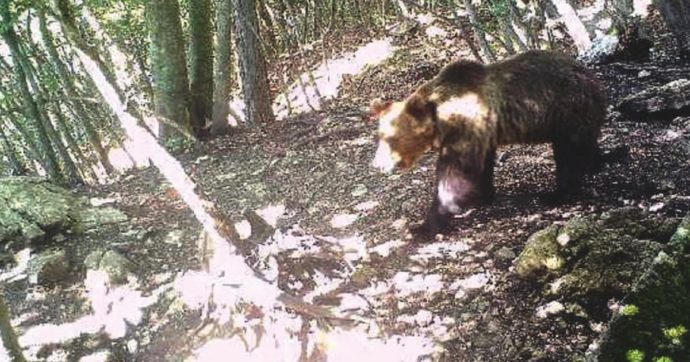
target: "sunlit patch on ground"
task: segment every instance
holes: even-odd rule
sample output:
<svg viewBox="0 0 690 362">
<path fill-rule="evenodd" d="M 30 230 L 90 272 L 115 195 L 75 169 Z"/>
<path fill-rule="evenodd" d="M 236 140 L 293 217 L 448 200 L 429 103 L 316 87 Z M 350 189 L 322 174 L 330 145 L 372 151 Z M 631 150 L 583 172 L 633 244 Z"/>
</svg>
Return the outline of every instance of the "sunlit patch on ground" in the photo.
<svg viewBox="0 0 690 362">
<path fill-rule="evenodd" d="M 63 343 L 87 334 L 105 333 L 109 338 L 115 339 L 124 337 L 130 326 L 136 326 L 141 322 L 144 309 L 156 302 L 157 298 L 168 287 L 162 287 L 154 291 L 147 296 L 127 285 L 116 287 L 109 286 L 107 273 L 99 271 L 88 271 L 85 283 L 85 296 L 91 304 L 92 313 L 82 317 L 72 322 L 58 325 L 50 324 L 41 324 L 27 329 L 19 338 L 20 344 L 28 349 L 30 359 L 37 359 L 34 355 L 44 345 Z"/>
<path fill-rule="evenodd" d="M 263 218 L 267 223 L 273 227 L 276 227 L 279 219 L 285 214 L 286 210 L 285 205 L 281 204 L 272 204 L 261 209 L 257 210 L 257 214 Z"/>
<path fill-rule="evenodd" d="M 337 214 L 332 217 L 330 223 L 333 228 L 340 229 L 345 228 L 351 225 L 357 220 L 358 216 L 357 214 Z"/>
<path fill-rule="evenodd" d="M 344 75 L 356 75 L 360 73 L 368 66 L 375 66 L 393 55 L 394 49 L 390 38 L 373 41 L 363 46 L 355 52 L 347 53 L 338 58 L 325 61 L 311 71 L 301 75 L 301 82 L 296 82 L 291 85 L 286 93 L 288 98 L 286 101 L 286 94 L 282 94 L 274 101 L 274 112 L 278 119 L 282 119 L 289 115 L 290 111 L 297 114 L 314 110 L 320 110 L 323 102 L 335 98 L 338 94 L 338 89 L 342 82 Z"/>
</svg>

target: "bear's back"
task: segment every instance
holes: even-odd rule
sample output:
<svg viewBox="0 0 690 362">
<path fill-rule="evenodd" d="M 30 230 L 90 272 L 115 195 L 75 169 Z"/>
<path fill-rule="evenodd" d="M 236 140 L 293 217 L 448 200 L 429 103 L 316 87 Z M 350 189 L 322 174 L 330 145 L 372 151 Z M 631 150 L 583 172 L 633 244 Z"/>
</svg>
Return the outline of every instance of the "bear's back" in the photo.
<svg viewBox="0 0 690 362">
<path fill-rule="evenodd" d="M 530 51 L 496 63 L 485 65 L 469 61 L 460 61 L 448 65 L 422 91 L 433 95 L 437 103 L 441 105 L 444 101 L 470 93 L 477 95 L 484 107 L 489 110 L 482 121 L 490 132 L 494 143 L 499 144 L 547 142 L 558 135 L 569 132 L 579 132 L 581 128 L 599 129 L 604 119 L 606 100 L 603 90 L 593 75 L 583 66 L 566 55 L 544 51 Z M 466 120 L 474 123 L 479 120 Z"/>
</svg>

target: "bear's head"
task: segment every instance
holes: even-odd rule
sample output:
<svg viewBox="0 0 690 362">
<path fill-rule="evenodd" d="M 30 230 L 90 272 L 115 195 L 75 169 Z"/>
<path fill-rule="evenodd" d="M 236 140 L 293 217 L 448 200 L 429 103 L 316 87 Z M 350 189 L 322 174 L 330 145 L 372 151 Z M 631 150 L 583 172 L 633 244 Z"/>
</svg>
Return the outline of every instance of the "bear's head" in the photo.
<svg viewBox="0 0 690 362">
<path fill-rule="evenodd" d="M 396 167 L 404 169 L 410 168 L 425 152 L 433 147 L 437 136 L 437 131 L 435 121 L 435 106 L 420 94 L 414 93 L 404 102 L 385 102 L 378 100 L 373 101 L 371 105 L 371 114 L 379 120 L 378 135 L 379 143 L 373 163 L 373 166 L 384 172 L 390 172 Z"/>
</svg>

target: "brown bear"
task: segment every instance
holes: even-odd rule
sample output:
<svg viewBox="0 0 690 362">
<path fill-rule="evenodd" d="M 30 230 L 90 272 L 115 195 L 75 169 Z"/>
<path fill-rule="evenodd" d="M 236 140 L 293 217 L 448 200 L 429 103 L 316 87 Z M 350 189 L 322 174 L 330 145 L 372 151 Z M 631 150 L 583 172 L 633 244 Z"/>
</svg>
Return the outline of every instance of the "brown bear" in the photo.
<svg viewBox="0 0 690 362">
<path fill-rule="evenodd" d="M 449 64 L 434 78 L 420 87 L 403 102 L 372 101 L 371 112 L 379 121 L 378 135 L 379 141 L 373 165 L 387 173 L 396 167 L 409 168 L 429 149 L 439 149 L 437 165 L 437 191 L 424 222 L 412 231 L 418 235 L 433 235 L 447 228 L 452 214 L 460 212 L 461 208 L 491 201 L 494 195 L 493 176 L 496 150 L 500 145 L 551 142 L 556 164 L 557 187 L 555 196 L 576 192 L 581 185 L 584 175 L 591 170 L 599 156 L 598 138 L 606 113 L 606 94 L 595 78 L 585 67 L 566 55 L 544 51 L 530 51 L 489 65 L 464 60 Z"/>
</svg>

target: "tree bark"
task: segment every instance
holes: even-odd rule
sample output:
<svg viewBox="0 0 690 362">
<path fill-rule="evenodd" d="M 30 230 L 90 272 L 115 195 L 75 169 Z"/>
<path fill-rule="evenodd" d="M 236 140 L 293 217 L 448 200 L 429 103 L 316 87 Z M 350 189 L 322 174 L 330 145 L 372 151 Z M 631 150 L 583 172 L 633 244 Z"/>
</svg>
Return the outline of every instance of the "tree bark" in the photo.
<svg viewBox="0 0 690 362">
<path fill-rule="evenodd" d="M 4 296 L 0 292 L 0 335 L 2 338 L 3 345 L 7 351 L 12 362 L 25 362 L 26 360 L 23 355 L 21 346 L 19 344 L 15 331 L 11 324 L 11 319 L 9 309 L 5 303 Z M 1 2 L 6 0 L 0 0 Z"/>
<path fill-rule="evenodd" d="M 154 112 L 159 119 L 159 137 L 164 140 L 173 139 L 169 123 L 176 124 L 186 131 L 191 130 L 187 111 L 190 97 L 184 46 L 180 17 L 179 5 L 177 0 L 147 0 L 145 9 L 150 40 L 150 56 L 154 93 Z"/>
<path fill-rule="evenodd" d="M 47 27 L 45 13 L 39 9 L 39 25 L 43 43 L 52 62 L 60 78 L 61 83 L 72 109 L 74 110 L 79 119 L 83 124 L 90 142 L 96 152 L 101 163 L 108 174 L 112 173 L 115 170 L 109 160 L 107 152 L 102 143 L 101 137 L 96 130 L 92 123 L 88 114 L 84 108 L 83 103 L 76 101 L 80 96 L 73 82 L 73 77 L 68 70 L 57 51 L 52 35 Z"/>
<path fill-rule="evenodd" d="M 270 53 L 266 52 L 269 54 L 278 54 L 279 52 L 277 40 L 275 33 L 276 26 L 275 25 L 272 17 L 267 8 L 267 5 L 264 0 L 259 0 L 257 4 L 257 8 L 258 14 L 263 24 L 263 28 L 266 30 L 261 33 L 265 34 L 265 39 L 268 43 L 270 48 Z"/>
<path fill-rule="evenodd" d="M 240 69 L 245 107 L 246 122 L 251 125 L 268 123 L 273 120 L 272 103 L 268 81 L 265 60 L 262 53 L 257 18 L 255 0 L 236 0 L 235 6 L 236 20 L 236 32 Z"/>
<path fill-rule="evenodd" d="M 484 54 L 485 58 L 492 62 L 496 61 L 496 57 L 494 52 L 491 47 L 486 38 L 486 34 L 479 23 L 476 13 L 472 4 L 470 0 L 464 0 L 464 6 L 468 14 L 468 16 L 478 43 Z"/>
<path fill-rule="evenodd" d="M 211 0 L 195 0 L 189 7 L 190 39 L 189 53 L 190 85 L 191 101 L 189 114 L 193 132 L 197 137 L 205 127 L 207 121 L 212 118 L 214 84 L 213 67 L 213 33 L 211 17 L 212 9 Z"/>
<path fill-rule="evenodd" d="M 561 20 L 565 25 L 568 33 L 573 40 L 579 54 L 583 53 L 591 47 L 591 40 L 585 26 L 580 19 L 572 6 L 565 0 L 550 0 L 552 4 L 556 7 L 557 12 L 561 15 Z"/>
<path fill-rule="evenodd" d="M 4 151 L 4 154 L 7 155 L 9 164 L 12 170 L 12 174 L 18 175 L 22 175 L 26 174 L 29 170 L 28 166 L 21 160 L 20 155 L 18 151 L 14 146 L 8 136 L 6 132 L 4 126 L 3 121 L 0 117 L 0 141 L 2 141 L 1 147 Z"/>
<path fill-rule="evenodd" d="M 59 168 L 58 159 L 51 144 L 47 129 L 49 120 L 43 118 L 37 104 L 32 95 L 28 85 L 26 65 L 21 59 L 23 55 L 19 47 L 16 34 L 11 26 L 12 22 L 9 10 L 9 0 L 0 0 L 0 16 L 4 23 L 8 25 L 3 28 L 2 37 L 9 49 L 13 59 L 15 80 L 23 101 L 25 117 L 29 120 L 35 122 L 38 138 L 41 144 L 39 149 L 42 165 L 49 177 L 60 183 L 64 183 L 65 179 Z"/>
<path fill-rule="evenodd" d="M 233 11 L 232 0 L 220 0 L 216 9 L 217 45 L 216 53 L 217 57 L 215 64 L 215 85 L 213 106 L 212 123 L 210 131 L 212 135 L 218 135 L 227 133 L 230 129 L 228 122 L 230 95 L 233 83 L 232 80 L 232 43 Z"/>
</svg>

